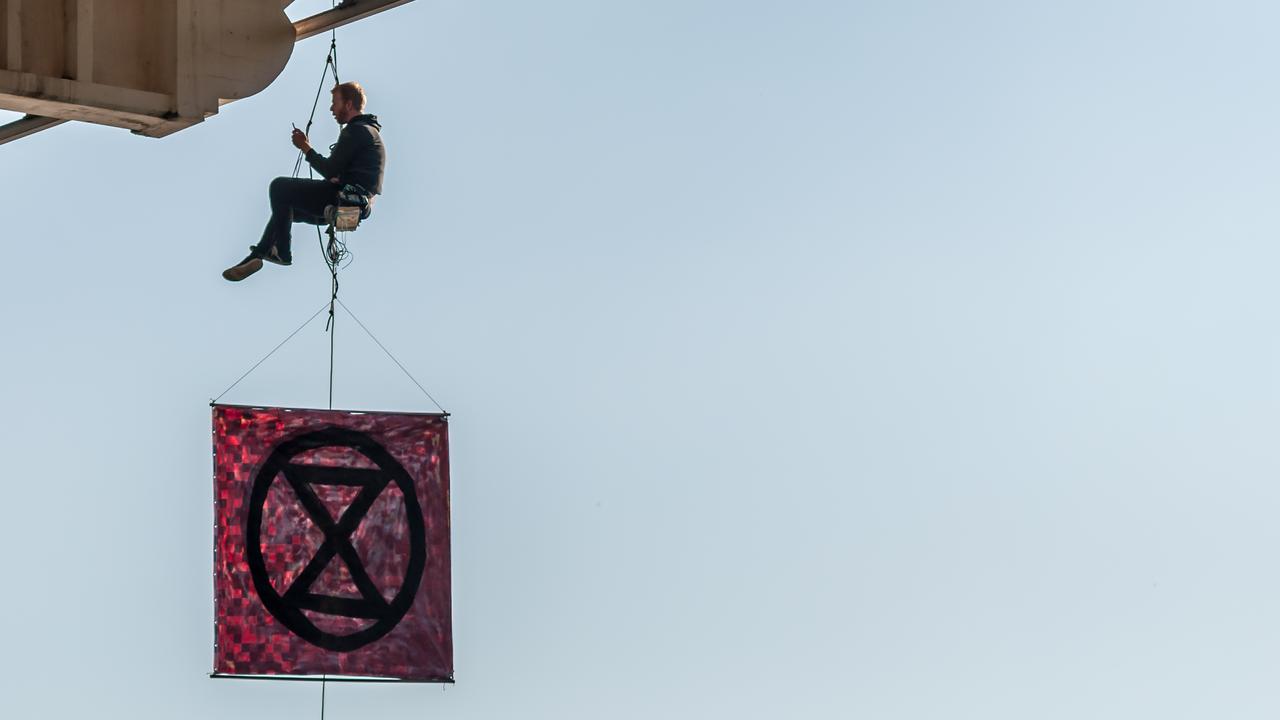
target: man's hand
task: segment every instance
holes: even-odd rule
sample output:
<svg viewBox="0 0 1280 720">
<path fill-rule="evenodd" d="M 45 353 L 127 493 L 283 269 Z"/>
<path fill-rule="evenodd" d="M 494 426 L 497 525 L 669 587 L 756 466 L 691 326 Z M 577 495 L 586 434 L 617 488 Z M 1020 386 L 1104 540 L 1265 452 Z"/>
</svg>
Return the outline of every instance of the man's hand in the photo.
<svg viewBox="0 0 1280 720">
<path fill-rule="evenodd" d="M 291 141 L 294 146 L 305 154 L 310 152 L 311 148 L 306 134 L 301 130 L 295 127 L 294 127 L 292 132 Z"/>
</svg>

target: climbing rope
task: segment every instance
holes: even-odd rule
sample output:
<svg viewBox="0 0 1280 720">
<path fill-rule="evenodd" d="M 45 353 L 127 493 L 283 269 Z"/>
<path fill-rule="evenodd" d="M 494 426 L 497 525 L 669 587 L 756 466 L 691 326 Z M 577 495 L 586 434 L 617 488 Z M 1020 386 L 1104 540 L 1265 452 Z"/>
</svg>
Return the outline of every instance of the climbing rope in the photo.
<svg viewBox="0 0 1280 720">
<path fill-rule="evenodd" d="M 450 414 L 409 371 L 401 361 L 393 354 L 351 310 L 348 306 L 334 295 L 330 301 L 318 308 L 310 317 L 246 371 L 234 382 L 216 397 L 211 400 L 209 404 L 215 404 L 298 334 L 334 303 L 345 311 L 351 318 L 421 392 L 436 407 L 445 415 Z M 333 345 L 331 337 L 330 409 L 332 409 L 332 367 Z"/>
<path fill-rule="evenodd" d="M 338 270 L 350 264 L 350 253 L 344 240 L 339 240 L 335 232 L 334 223 L 330 220 L 327 231 L 329 238 L 329 242 L 326 247 L 319 225 L 316 226 L 317 240 L 331 277 L 331 292 L 325 329 L 330 335 L 329 380 L 329 409 L 332 409 L 336 338 L 336 305 L 339 289 Z M 332 73 L 334 85 L 340 84 L 338 65 L 338 57 L 335 28 L 331 33 L 331 41 L 320 80 L 309 117 L 303 133 L 309 138 L 319 103 L 324 91 L 328 77 Z M 300 150 L 295 163 L 293 177 L 298 177 L 305 159 L 305 152 Z M 308 177 L 314 179 L 314 171 L 308 165 Z"/>
<path fill-rule="evenodd" d="M 250 374 L 255 370 L 300 332 L 325 310 L 326 306 L 322 306 L 303 323 L 278 344 L 269 352 L 246 371 L 234 382 L 221 393 L 210 401 L 210 404 L 214 404 L 233 389 Z"/>
<path fill-rule="evenodd" d="M 337 61 L 336 31 L 334 31 L 325 64 L 309 118 L 303 133 L 309 137 L 317 110 L 319 101 L 322 96 L 326 80 L 332 71 L 335 86 L 340 83 L 338 72 Z M 305 159 L 305 153 L 300 150 L 295 162 L 293 177 L 298 177 Z"/>
</svg>

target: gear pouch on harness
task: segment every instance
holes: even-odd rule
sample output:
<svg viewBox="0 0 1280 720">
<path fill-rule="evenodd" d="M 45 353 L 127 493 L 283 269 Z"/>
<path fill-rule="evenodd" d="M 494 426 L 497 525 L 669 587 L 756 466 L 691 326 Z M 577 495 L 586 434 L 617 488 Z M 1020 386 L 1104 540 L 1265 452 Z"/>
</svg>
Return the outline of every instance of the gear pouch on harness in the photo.
<svg viewBox="0 0 1280 720">
<path fill-rule="evenodd" d="M 360 221 L 366 219 L 370 216 L 374 197 L 358 184 L 347 183 L 339 190 L 336 203 L 325 208 L 325 220 L 335 229 L 342 232 L 352 231 L 356 229 Z"/>
</svg>

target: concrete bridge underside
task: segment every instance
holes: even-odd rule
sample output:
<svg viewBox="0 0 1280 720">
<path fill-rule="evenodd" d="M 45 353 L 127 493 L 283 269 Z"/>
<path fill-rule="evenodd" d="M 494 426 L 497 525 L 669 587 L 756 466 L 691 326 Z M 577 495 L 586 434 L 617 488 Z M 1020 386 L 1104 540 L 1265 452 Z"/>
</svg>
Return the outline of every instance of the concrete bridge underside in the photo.
<svg viewBox="0 0 1280 720">
<path fill-rule="evenodd" d="M 22 119 L 0 126 L 0 144 L 70 121 L 83 121 L 124 128 L 145 136 L 161 137 L 194 125 L 217 113 L 221 105 L 255 94 L 269 86 L 284 68 L 296 42 L 401 5 L 412 0 L 346 0 L 332 9 L 293 23 L 284 12 L 292 0 L 0 0 L 0 109 L 26 113 Z"/>
</svg>

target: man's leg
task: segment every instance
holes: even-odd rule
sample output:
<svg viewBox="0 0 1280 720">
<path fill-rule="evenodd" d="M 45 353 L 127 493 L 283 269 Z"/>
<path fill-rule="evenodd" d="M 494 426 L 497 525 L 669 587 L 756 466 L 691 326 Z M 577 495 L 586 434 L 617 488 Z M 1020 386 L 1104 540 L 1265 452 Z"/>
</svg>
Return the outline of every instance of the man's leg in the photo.
<svg viewBox="0 0 1280 720">
<path fill-rule="evenodd" d="M 325 206 L 334 202 L 337 192 L 337 186 L 324 180 L 279 177 L 272 181 L 269 191 L 272 213 L 259 243 L 252 252 L 259 257 L 267 257 L 273 248 L 278 258 L 286 262 L 291 261 L 291 226 L 293 222 L 314 222 L 317 217 L 322 218 Z"/>
</svg>

